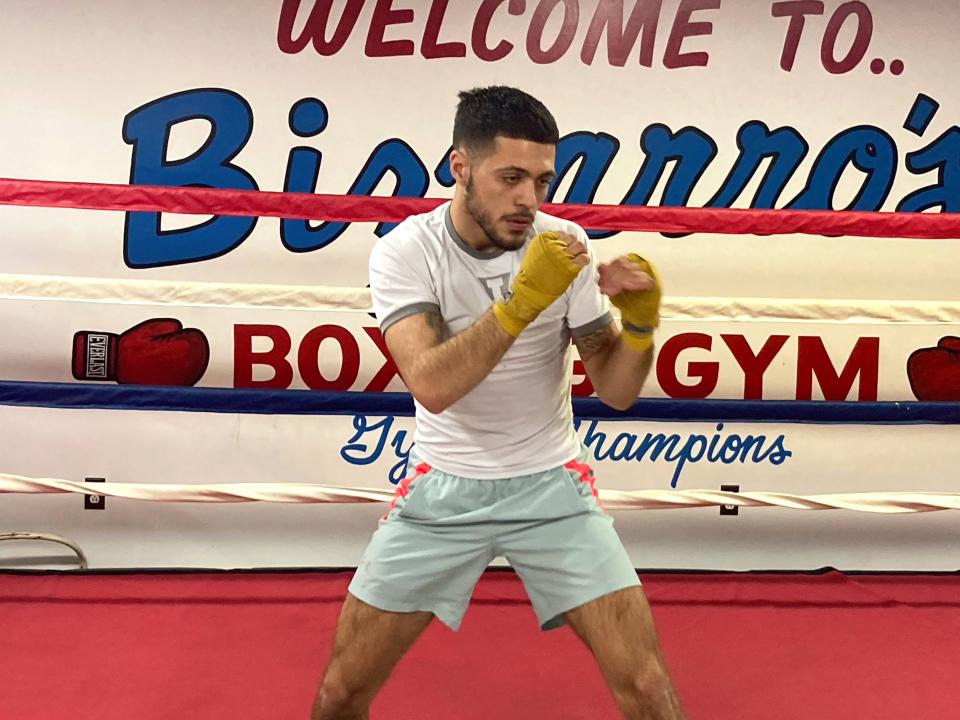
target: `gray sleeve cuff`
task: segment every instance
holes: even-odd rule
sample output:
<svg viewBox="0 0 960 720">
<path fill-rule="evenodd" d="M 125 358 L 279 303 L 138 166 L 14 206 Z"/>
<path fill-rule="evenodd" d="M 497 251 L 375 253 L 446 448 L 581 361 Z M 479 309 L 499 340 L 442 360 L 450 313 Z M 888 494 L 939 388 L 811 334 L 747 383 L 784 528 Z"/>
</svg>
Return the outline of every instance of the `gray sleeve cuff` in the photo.
<svg viewBox="0 0 960 720">
<path fill-rule="evenodd" d="M 592 321 L 584 325 L 575 328 L 571 328 L 571 335 L 575 338 L 582 337 L 590 334 L 607 326 L 614 321 L 611 313 L 607 310 L 603 315 Z"/>
<path fill-rule="evenodd" d="M 424 302 L 420 302 L 402 307 L 394 311 L 380 322 L 380 326 L 381 332 L 385 334 L 388 328 L 400 320 L 419 313 L 434 311 L 438 314 L 440 313 L 440 307 L 436 303 Z"/>
</svg>

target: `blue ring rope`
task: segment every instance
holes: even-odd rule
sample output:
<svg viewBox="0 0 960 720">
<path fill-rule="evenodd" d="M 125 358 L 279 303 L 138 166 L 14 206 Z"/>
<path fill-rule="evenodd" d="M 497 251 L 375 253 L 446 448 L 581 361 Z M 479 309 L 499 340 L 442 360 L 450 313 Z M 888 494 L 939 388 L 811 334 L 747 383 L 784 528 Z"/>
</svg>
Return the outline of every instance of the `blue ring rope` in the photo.
<svg viewBox="0 0 960 720">
<path fill-rule="evenodd" d="M 59 383 L 0 381 L 0 405 L 55 408 L 205 412 L 243 414 L 413 416 L 414 406 L 411 396 L 406 393 L 328 392 L 324 391 L 143 386 L 88 383 Z M 848 402 L 763 400 L 702 400 L 642 399 L 623 412 L 610 408 L 595 398 L 578 397 L 573 399 L 574 412 L 577 418 L 616 421 L 666 421 L 857 424 L 960 424 L 960 402 Z"/>
</svg>

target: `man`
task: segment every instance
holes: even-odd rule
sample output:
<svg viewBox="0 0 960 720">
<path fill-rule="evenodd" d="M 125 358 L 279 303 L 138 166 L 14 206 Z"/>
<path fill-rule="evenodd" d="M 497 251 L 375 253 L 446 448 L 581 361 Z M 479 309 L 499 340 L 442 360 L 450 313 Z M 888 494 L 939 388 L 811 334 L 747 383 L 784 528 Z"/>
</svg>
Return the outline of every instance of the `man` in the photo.
<svg viewBox="0 0 960 720">
<path fill-rule="evenodd" d="M 622 712 L 629 720 L 683 718 L 662 658 L 651 614 L 634 569 L 606 513 L 599 507 L 585 450 L 574 432 L 571 403 L 571 336 L 601 401 L 621 410 L 633 404 L 650 369 L 660 298 L 659 282 L 651 266 L 635 254 L 598 266 L 582 228 L 538 211 L 555 176 L 554 158 L 559 136 L 554 118 L 538 100 L 514 88 L 494 87 L 460 93 L 450 164 L 456 187 L 453 200 L 430 213 L 409 218 L 377 244 L 370 258 L 371 292 L 387 345 L 416 403 L 416 434 L 407 477 L 398 487 L 396 499 L 374 535 L 353 580 L 338 623 L 333 653 L 313 709 L 313 720 L 367 719 L 369 705 L 393 668 L 435 616 L 456 631 L 479 576 L 494 557 L 505 556 L 522 579 L 544 630 L 568 623 L 595 656 Z M 606 296 L 620 309 L 625 330 L 617 329 Z"/>
</svg>

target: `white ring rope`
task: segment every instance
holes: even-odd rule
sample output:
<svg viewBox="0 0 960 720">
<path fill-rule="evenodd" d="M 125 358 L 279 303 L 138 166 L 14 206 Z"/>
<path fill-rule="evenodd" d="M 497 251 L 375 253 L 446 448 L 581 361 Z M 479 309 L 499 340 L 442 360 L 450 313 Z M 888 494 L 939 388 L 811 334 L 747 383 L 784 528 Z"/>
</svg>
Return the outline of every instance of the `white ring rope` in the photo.
<svg viewBox="0 0 960 720">
<path fill-rule="evenodd" d="M 163 281 L 35 275 L 0 274 L 0 299 L 25 300 L 43 300 L 152 305 L 181 305 L 199 307 L 257 308 L 318 311 L 371 311 L 370 291 L 364 288 L 183 281 Z M 960 302 L 941 301 L 778 298 L 665 297 L 661 314 L 666 319 L 712 321 L 747 320 L 777 320 L 872 323 L 960 323 Z"/>
<path fill-rule="evenodd" d="M 42 494 L 51 493 L 75 493 L 164 502 L 235 503 L 240 502 L 319 503 L 386 503 L 394 499 L 395 491 L 292 483 L 173 484 L 99 483 L 95 487 L 81 482 L 46 478 L 30 478 L 0 473 L 0 493 Z M 719 506 L 774 507 L 801 510 L 843 510 L 887 514 L 905 514 L 960 509 L 960 493 L 946 494 L 919 492 L 887 492 L 824 494 L 807 496 L 770 492 L 731 492 L 707 490 L 666 491 L 658 490 L 627 491 L 599 490 L 599 499 L 606 509 L 618 510 L 637 509 L 670 509 Z"/>
<path fill-rule="evenodd" d="M 40 541 L 56 543 L 68 547 L 75 553 L 78 565 L 81 570 L 86 570 L 88 567 L 88 561 L 85 554 L 79 545 L 68 539 L 60 536 L 47 533 L 19 532 L 12 532 L 8 533 L 0 533 L 0 541 Z"/>
</svg>

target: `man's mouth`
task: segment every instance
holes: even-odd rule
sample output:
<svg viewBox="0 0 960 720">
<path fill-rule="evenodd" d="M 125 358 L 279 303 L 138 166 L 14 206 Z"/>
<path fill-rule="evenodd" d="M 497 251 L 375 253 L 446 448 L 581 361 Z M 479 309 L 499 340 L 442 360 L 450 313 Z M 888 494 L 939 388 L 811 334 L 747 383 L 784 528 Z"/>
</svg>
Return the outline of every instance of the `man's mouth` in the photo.
<svg viewBox="0 0 960 720">
<path fill-rule="evenodd" d="M 531 219 L 520 217 L 508 217 L 506 220 L 509 227 L 513 230 L 519 231 L 527 229 L 532 223 Z"/>
</svg>

